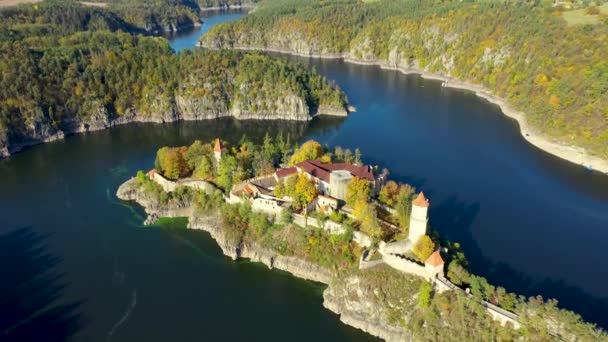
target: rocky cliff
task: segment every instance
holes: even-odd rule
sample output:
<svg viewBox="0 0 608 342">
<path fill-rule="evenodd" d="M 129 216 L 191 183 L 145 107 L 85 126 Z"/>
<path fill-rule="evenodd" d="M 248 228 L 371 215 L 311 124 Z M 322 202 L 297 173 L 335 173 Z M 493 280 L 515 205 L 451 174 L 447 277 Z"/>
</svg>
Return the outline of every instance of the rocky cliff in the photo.
<svg viewBox="0 0 608 342">
<path fill-rule="evenodd" d="M 313 110 L 306 104 L 306 100 L 300 96 L 292 94 L 277 99 L 269 98 L 250 99 L 245 107 L 242 101 L 235 101 L 232 106 L 227 102 L 217 101 L 204 97 L 200 97 L 177 94 L 175 97 L 167 99 L 158 98 L 151 101 L 149 106 L 150 110 L 143 114 L 130 108 L 124 115 L 111 114 L 106 107 L 101 106 L 87 117 L 71 117 L 58 122 L 53 122 L 48 116 L 44 114 L 42 108 L 36 108 L 30 111 L 31 114 L 25 115 L 28 119 L 13 125 L 10 129 L 4 129 L 0 125 L 0 157 L 6 157 L 19 151 L 28 146 L 62 139 L 69 134 L 93 131 L 105 129 L 115 126 L 135 122 L 167 123 L 178 121 L 192 121 L 214 119 L 224 117 L 231 117 L 241 120 L 281 120 L 304 121 L 311 120 L 313 116 L 320 114 L 343 116 L 348 115 L 346 109 L 326 106 Z"/>
</svg>

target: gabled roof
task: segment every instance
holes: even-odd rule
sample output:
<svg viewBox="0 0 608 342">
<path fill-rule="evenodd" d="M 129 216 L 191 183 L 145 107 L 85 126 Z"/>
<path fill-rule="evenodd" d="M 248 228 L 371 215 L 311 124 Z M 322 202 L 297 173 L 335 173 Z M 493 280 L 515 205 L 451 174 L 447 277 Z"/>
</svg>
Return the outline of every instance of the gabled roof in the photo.
<svg viewBox="0 0 608 342">
<path fill-rule="evenodd" d="M 439 266 L 444 265 L 444 261 L 441 257 L 438 249 L 436 251 L 432 253 L 430 257 L 425 261 L 425 264 L 428 264 L 434 267 L 438 267 Z"/>
<path fill-rule="evenodd" d="M 327 183 L 330 183 L 330 173 L 333 171 L 346 171 L 357 177 L 371 181 L 375 180 L 371 167 L 366 165 L 362 166 L 346 163 L 328 163 L 326 164 L 322 163 L 318 160 L 308 160 L 296 164 L 296 167 L 316 178 L 320 179 Z"/>
<path fill-rule="evenodd" d="M 414 205 L 420 207 L 426 207 L 428 208 L 430 204 L 428 199 L 425 197 L 423 192 L 420 192 L 416 199 L 411 203 Z"/>
<path fill-rule="evenodd" d="M 297 173 L 297 169 L 294 167 L 289 167 L 291 168 L 286 168 L 278 169 L 276 172 L 276 176 L 280 179 L 294 174 Z"/>
<path fill-rule="evenodd" d="M 215 142 L 214 151 L 215 152 L 224 152 L 225 150 L 225 148 L 223 144 L 219 138 L 216 138 Z"/>
</svg>

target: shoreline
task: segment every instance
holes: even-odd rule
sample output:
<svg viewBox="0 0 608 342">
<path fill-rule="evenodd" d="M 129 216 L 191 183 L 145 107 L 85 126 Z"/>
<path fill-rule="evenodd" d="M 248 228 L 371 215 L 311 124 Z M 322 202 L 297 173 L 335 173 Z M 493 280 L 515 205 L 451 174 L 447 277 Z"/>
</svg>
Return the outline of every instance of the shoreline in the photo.
<svg viewBox="0 0 608 342">
<path fill-rule="evenodd" d="M 415 68 L 404 68 L 377 61 L 362 61 L 348 57 L 344 54 L 309 54 L 280 49 L 239 46 L 234 46 L 229 49 L 270 52 L 302 57 L 325 59 L 340 59 L 347 63 L 380 67 L 381 69 L 397 71 L 407 75 L 416 74 L 426 80 L 442 81 L 442 87 L 457 89 L 473 92 L 478 97 L 499 107 L 503 115 L 517 122 L 521 136 L 529 143 L 539 149 L 556 157 L 586 168 L 603 173 L 608 173 L 608 160 L 591 154 L 585 148 L 558 142 L 535 131 L 528 123 L 524 113 L 516 110 L 509 105 L 506 100 L 498 97 L 482 86 L 455 79 L 449 76 L 431 73 Z M 206 48 L 200 40 L 196 46 Z"/>
<path fill-rule="evenodd" d="M 205 112 L 193 117 L 187 116 L 175 117 L 168 115 L 153 118 L 145 115 L 142 116 L 134 114 L 119 117 L 112 120 L 101 122 L 88 122 L 77 119 L 69 121 L 64 123 L 65 127 L 54 132 L 34 139 L 30 139 L 17 143 L 4 145 L 0 145 L 0 160 L 5 159 L 30 147 L 65 139 L 68 136 L 80 133 L 85 133 L 109 129 L 113 127 L 133 123 L 148 123 L 163 124 L 183 121 L 184 122 L 204 121 L 225 118 L 232 118 L 239 121 L 255 120 L 256 121 L 275 121 L 308 122 L 319 116 L 325 116 L 346 117 L 351 112 L 345 107 L 345 114 L 334 112 L 329 112 L 331 108 L 326 108 L 327 113 L 323 112 L 310 113 L 306 118 L 301 118 L 296 115 L 290 115 L 273 113 L 242 113 L 238 115 L 234 113 L 212 113 L 212 116 Z M 347 107 L 352 107 L 348 103 Z"/>
<path fill-rule="evenodd" d="M 240 5 L 236 5 L 216 6 L 200 8 L 199 12 L 204 12 L 219 11 L 226 10 L 224 11 L 237 10 L 244 10 L 256 8 L 254 4 L 242 4 Z"/>
</svg>

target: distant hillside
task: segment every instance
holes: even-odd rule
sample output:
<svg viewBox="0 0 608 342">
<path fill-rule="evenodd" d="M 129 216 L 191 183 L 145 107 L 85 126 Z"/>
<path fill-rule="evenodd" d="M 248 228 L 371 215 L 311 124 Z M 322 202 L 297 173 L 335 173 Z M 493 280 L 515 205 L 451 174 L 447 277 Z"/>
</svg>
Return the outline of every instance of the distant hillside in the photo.
<svg viewBox="0 0 608 342">
<path fill-rule="evenodd" d="M 265 119 L 308 120 L 317 113 L 346 115 L 346 98 L 341 90 L 316 73 L 284 60 L 253 53 L 222 51 L 189 51 L 175 55 L 165 38 L 129 34 L 140 31 L 134 22 L 110 9 L 67 3 L 46 2 L 36 5 L 29 5 L 0 11 L 0 119 L 0 158 L 29 145 L 61 138 L 68 133 L 102 129 L 115 125 L 136 121 L 165 122 L 180 120 L 199 120 L 230 115 L 242 119 Z"/>
<path fill-rule="evenodd" d="M 302 54 L 341 55 L 354 60 L 379 63 L 406 69 L 416 69 L 444 75 L 483 86 L 499 97 L 507 100 L 512 107 L 526 114 L 529 123 L 535 131 L 563 143 L 582 147 L 603 158 L 608 157 L 608 35 L 608 19 L 600 11 L 594 25 L 569 25 L 562 16 L 563 7 L 553 6 L 552 2 L 523 2 L 402 0 L 366 2 L 351 0 L 318 1 L 306 0 L 278 0 L 266 2 L 252 13 L 238 21 L 216 25 L 203 39 L 202 44 L 213 47 L 247 47 L 281 49 Z"/>
</svg>

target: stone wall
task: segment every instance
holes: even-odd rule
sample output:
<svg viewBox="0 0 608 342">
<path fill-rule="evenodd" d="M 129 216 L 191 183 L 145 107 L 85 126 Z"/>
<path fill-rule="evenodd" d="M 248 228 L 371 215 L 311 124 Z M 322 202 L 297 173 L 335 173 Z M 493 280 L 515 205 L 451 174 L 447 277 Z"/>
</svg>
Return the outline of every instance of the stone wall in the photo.
<svg viewBox="0 0 608 342">
<path fill-rule="evenodd" d="M 361 246 L 368 248 L 372 245 L 372 239 L 367 235 L 359 231 L 355 231 L 354 233 L 353 231 L 353 241 L 354 241 Z"/>
<path fill-rule="evenodd" d="M 177 187 L 177 183 L 173 181 L 167 179 L 161 175 L 157 172 L 154 172 L 152 178 L 155 182 L 161 186 L 165 192 L 173 192 Z"/>
<path fill-rule="evenodd" d="M 293 214 L 293 219 L 296 224 L 303 227 L 310 226 L 321 229 L 325 230 L 331 234 L 336 235 L 342 234 L 346 231 L 344 227 L 341 223 L 334 222 L 329 220 L 324 221 L 320 221 L 320 220 L 314 217 L 307 217 L 303 215 L 299 214 Z"/>
<path fill-rule="evenodd" d="M 153 172 L 152 179 L 153 180 L 162 187 L 165 192 L 173 192 L 179 186 L 183 186 L 191 188 L 198 190 L 203 190 L 209 194 L 219 190 L 214 185 L 206 181 L 202 180 L 197 180 L 189 178 L 181 179 L 177 181 L 173 181 L 166 178 L 157 172 Z"/>
<path fill-rule="evenodd" d="M 388 254 L 383 254 L 383 261 L 390 266 L 400 271 L 422 277 L 423 278 L 429 280 L 431 279 L 424 266 L 411 261 L 404 258 L 393 255 L 386 253 Z"/>
</svg>

